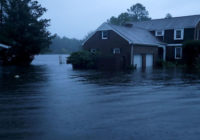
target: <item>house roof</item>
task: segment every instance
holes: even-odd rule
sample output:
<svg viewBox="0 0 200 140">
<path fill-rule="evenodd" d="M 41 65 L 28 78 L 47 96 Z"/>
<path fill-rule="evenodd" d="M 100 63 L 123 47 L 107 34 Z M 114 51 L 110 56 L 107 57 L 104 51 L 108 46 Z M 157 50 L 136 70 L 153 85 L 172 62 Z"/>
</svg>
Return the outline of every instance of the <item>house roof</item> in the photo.
<svg viewBox="0 0 200 140">
<path fill-rule="evenodd" d="M 11 48 L 11 47 L 0 43 L 0 48 L 7 49 Z"/>
<path fill-rule="evenodd" d="M 150 31 L 153 30 L 160 30 L 173 29 L 190 28 L 195 28 L 200 21 L 200 15 L 193 15 L 191 16 L 175 17 L 167 19 L 158 19 L 147 21 L 137 22 L 133 22 L 133 26 L 142 28 Z"/>
<path fill-rule="evenodd" d="M 147 45 L 156 46 L 154 45 L 158 46 L 164 43 L 161 42 L 157 39 L 148 31 L 144 29 L 136 27 L 130 27 L 118 26 L 111 24 L 107 23 L 103 23 L 97 30 L 98 31 L 108 30 L 112 30 L 119 34 L 119 35 L 125 39 L 131 44 Z"/>
</svg>

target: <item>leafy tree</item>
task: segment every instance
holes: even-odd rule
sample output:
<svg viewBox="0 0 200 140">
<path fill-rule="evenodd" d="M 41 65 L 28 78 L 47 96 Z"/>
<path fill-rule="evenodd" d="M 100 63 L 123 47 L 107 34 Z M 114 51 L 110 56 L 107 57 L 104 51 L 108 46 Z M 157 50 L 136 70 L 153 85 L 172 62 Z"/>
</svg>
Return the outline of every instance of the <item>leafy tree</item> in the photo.
<svg viewBox="0 0 200 140">
<path fill-rule="evenodd" d="M 12 46 L 12 48 L 10 52 L 10 55 L 14 55 L 16 59 L 16 63 L 19 61 L 28 60 L 32 56 L 40 53 L 41 50 L 47 48 L 50 44 L 53 37 L 47 29 L 49 26 L 50 19 L 44 19 L 42 18 L 43 14 L 47 11 L 47 9 L 42 7 L 38 2 L 37 0 L 6 0 L 5 12 L 6 14 L 5 18 L 5 22 L 2 26 L 0 37 L 0 41 L 11 46 Z"/>
<path fill-rule="evenodd" d="M 114 17 L 114 16 L 110 18 L 108 22 L 109 22 L 116 25 L 123 25 L 127 22 L 132 21 L 142 21 L 151 20 L 151 17 L 150 19 L 149 14 L 145 7 L 142 4 L 138 3 L 132 6 L 128 9 L 127 8 L 127 12 L 123 13 L 121 13 L 118 17 Z"/>
<path fill-rule="evenodd" d="M 127 10 L 129 13 L 131 21 L 142 21 L 151 20 L 150 16 L 149 18 L 149 13 L 143 5 L 139 3 L 136 4 L 130 7 L 131 8 Z"/>
<path fill-rule="evenodd" d="M 167 19 L 173 18 L 171 17 L 173 16 L 169 13 L 167 13 L 165 17 Z"/>
<path fill-rule="evenodd" d="M 113 16 L 114 17 L 111 17 L 109 22 L 116 25 L 123 25 L 127 22 L 130 21 L 130 16 L 126 11 L 125 13 L 121 13 L 117 18 Z"/>
<path fill-rule="evenodd" d="M 183 56 L 184 62 L 185 62 L 187 66 L 192 67 L 196 67 L 197 65 L 199 66 L 200 64 L 196 62 L 199 62 L 200 58 L 199 60 L 200 56 L 200 41 L 194 40 L 196 41 L 188 41 L 183 44 Z"/>
<path fill-rule="evenodd" d="M 0 25 L 2 25 L 5 14 L 5 11 L 4 11 L 6 4 L 6 0 L 0 0 Z"/>
</svg>

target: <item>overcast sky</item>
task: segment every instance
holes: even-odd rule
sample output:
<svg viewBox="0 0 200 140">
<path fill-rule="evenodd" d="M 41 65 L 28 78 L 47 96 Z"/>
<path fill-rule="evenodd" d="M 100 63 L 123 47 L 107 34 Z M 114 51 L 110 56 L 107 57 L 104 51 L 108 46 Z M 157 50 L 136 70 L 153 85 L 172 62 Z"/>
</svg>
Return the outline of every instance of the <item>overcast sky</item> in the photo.
<svg viewBox="0 0 200 140">
<path fill-rule="evenodd" d="M 139 2 L 145 6 L 149 12 L 149 14 L 153 19 L 165 17 L 166 13 L 170 13 L 174 16 L 178 16 L 191 15 L 200 14 L 200 0 L 39 0 L 43 6 L 47 8 L 48 10 L 44 17 L 51 18 L 51 26 L 49 29 L 52 33 L 56 33 L 61 36 L 65 36 L 71 38 L 75 38 L 82 39 L 87 33 L 96 29 L 100 25 L 112 16 L 116 16 L 125 11 L 131 6 Z"/>
</svg>

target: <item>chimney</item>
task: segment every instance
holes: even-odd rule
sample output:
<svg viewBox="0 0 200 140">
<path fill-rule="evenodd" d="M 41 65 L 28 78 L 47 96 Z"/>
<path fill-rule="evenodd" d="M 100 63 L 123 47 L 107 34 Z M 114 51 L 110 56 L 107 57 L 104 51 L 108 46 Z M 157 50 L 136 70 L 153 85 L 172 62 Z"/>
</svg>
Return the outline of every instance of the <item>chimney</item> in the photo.
<svg viewBox="0 0 200 140">
<path fill-rule="evenodd" d="M 133 27 L 133 23 L 129 22 L 127 22 L 123 25 L 126 27 L 130 27 L 129 28 Z"/>
</svg>

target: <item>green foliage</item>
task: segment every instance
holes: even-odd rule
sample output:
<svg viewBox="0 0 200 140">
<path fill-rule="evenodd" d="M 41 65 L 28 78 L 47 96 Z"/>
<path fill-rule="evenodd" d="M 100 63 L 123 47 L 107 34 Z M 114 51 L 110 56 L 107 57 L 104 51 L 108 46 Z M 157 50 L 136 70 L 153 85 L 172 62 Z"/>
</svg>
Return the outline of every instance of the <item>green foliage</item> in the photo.
<svg viewBox="0 0 200 140">
<path fill-rule="evenodd" d="M 183 56 L 184 62 L 185 62 L 187 66 L 191 67 L 195 67 L 198 63 L 198 61 L 200 54 L 200 41 L 188 41 L 184 43 L 183 46 Z"/>
<path fill-rule="evenodd" d="M 78 51 L 80 52 L 75 52 L 70 55 L 67 60 L 68 65 L 69 64 L 72 64 L 74 69 L 94 69 L 98 66 L 96 66 L 96 62 L 98 55 L 98 54 L 91 53 L 87 51 Z"/>
<path fill-rule="evenodd" d="M 5 14 L 6 0 L 0 0 L 0 25 L 2 25 L 4 21 Z"/>
<path fill-rule="evenodd" d="M 0 30 L 1 34 L 0 35 L 0 42 L 6 44 L 13 47 L 11 52 L 15 54 L 14 55 L 22 57 L 23 56 L 27 55 L 31 56 L 32 55 L 39 54 L 42 49 L 48 48 L 50 44 L 53 37 L 47 29 L 49 26 L 50 19 L 43 19 L 42 17 L 43 15 L 47 10 L 40 5 L 37 0 L 6 0 L 6 4 L 4 6 L 4 12 L 6 16 L 3 17 L 4 21 L 1 25 Z"/>
<path fill-rule="evenodd" d="M 127 22 L 130 21 L 130 15 L 127 13 L 121 13 L 117 18 L 113 16 L 110 18 L 109 22 L 116 25 L 123 25 Z"/>
<path fill-rule="evenodd" d="M 157 63 L 157 67 L 171 68 L 178 68 L 176 67 L 181 68 L 185 68 L 185 64 L 181 63 L 183 62 L 177 61 L 172 61 L 174 62 L 168 61 L 158 60 Z"/>
<path fill-rule="evenodd" d="M 167 13 L 165 17 L 165 19 L 169 19 L 173 17 L 170 13 Z"/>
<path fill-rule="evenodd" d="M 142 21 L 151 20 L 151 18 L 149 18 L 149 13 L 143 5 L 139 3 L 136 4 L 130 7 L 130 9 L 128 9 L 129 14 L 130 16 L 130 20 L 133 21 Z"/>
<path fill-rule="evenodd" d="M 142 21 L 151 20 L 151 17 L 150 19 L 149 14 L 145 7 L 142 4 L 138 3 L 132 6 L 128 9 L 127 8 L 127 12 L 123 13 L 121 13 L 118 17 L 114 17 L 114 16 L 109 19 L 109 22 L 116 25 L 123 25 L 127 22 L 132 21 Z"/>
</svg>

